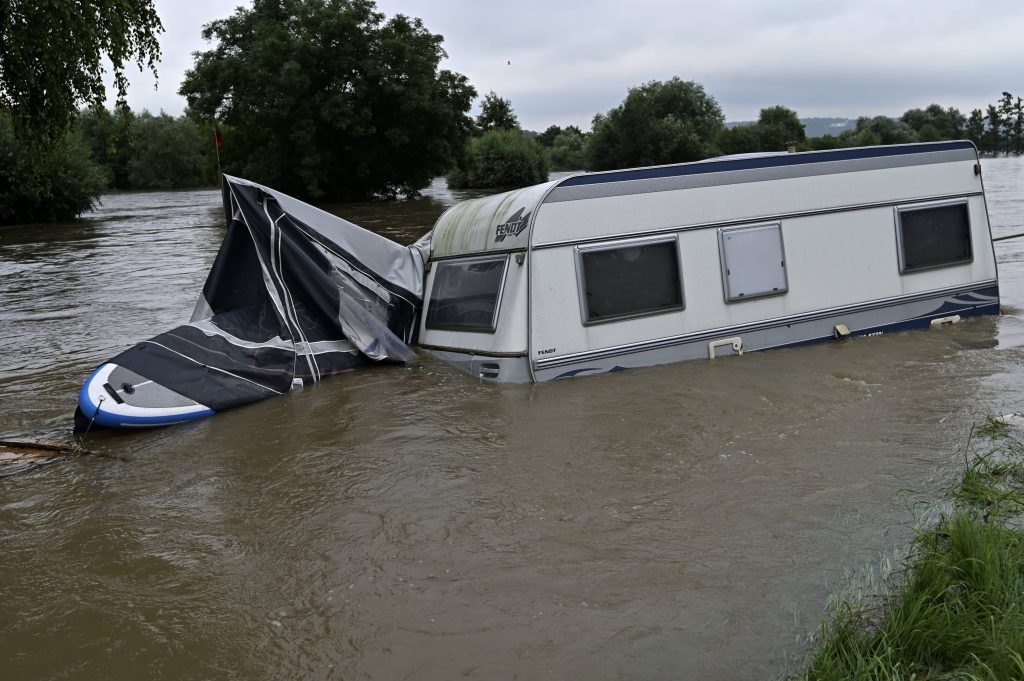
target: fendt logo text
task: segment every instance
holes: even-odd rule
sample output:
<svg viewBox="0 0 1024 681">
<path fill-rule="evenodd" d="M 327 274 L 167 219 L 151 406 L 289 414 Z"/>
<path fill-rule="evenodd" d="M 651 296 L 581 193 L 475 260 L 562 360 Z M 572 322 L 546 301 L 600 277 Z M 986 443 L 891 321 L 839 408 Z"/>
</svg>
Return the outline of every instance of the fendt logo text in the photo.
<svg viewBox="0 0 1024 681">
<path fill-rule="evenodd" d="M 517 237 L 525 230 L 528 224 L 531 213 L 522 214 L 526 208 L 521 208 L 503 223 L 496 226 L 495 242 L 501 242 L 507 237 Z"/>
</svg>

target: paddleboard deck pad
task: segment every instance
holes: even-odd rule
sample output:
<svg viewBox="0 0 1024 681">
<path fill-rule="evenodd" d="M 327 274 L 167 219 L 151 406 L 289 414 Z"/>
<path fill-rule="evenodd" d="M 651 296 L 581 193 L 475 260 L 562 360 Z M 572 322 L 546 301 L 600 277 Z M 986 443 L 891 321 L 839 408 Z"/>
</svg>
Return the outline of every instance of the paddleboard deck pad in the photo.
<svg viewBox="0 0 1024 681">
<path fill-rule="evenodd" d="M 117 364 L 105 363 L 96 370 L 84 384 L 79 395 L 78 408 L 85 419 L 103 427 L 116 428 L 150 427 L 174 424 L 214 415 L 214 410 Z"/>
<path fill-rule="evenodd" d="M 169 425 L 202 418 L 236 406 L 287 393 L 296 383 L 315 383 L 329 376 L 380 362 L 407 362 L 416 356 L 409 347 L 422 304 L 422 265 L 427 243 L 403 246 L 269 188 L 226 176 L 223 193 L 228 226 L 224 241 L 213 263 L 191 321 L 140 343 L 99 365 L 80 390 L 76 418 L 76 431 L 91 427 L 134 428 Z"/>
</svg>

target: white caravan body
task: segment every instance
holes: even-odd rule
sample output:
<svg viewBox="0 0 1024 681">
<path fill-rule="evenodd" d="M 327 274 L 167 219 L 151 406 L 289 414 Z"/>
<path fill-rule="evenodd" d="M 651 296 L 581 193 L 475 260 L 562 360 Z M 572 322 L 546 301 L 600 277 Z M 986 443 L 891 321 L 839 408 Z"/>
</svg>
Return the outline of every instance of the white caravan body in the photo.
<svg viewBox="0 0 1024 681">
<path fill-rule="evenodd" d="M 486 380 L 521 382 L 546 380 L 928 326 L 999 311 L 997 272 L 977 151 L 970 142 L 944 142 L 786 154 L 767 154 L 581 175 L 459 204 L 440 217 L 430 237 L 418 344 L 426 350 Z"/>
</svg>

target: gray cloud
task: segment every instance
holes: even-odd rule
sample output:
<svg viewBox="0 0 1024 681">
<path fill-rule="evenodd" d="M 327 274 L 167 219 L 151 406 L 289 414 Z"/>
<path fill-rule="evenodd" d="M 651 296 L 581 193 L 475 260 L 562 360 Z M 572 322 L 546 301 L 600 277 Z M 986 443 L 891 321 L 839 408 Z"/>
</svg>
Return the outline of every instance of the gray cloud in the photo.
<svg viewBox="0 0 1024 681">
<path fill-rule="evenodd" d="M 1020 64 L 1024 63 L 1024 4 L 1017 1 L 915 0 L 893 3 L 880 0 L 775 0 L 771 3 L 735 0 L 669 2 L 658 0 L 567 2 L 524 0 L 509 2 L 458 0 L 377 0 L 380 12 L 421 17 L 429 30 L 443 35 L 449 56 L 444 66 L 466 75 L 482 95 L 491 89 L 511 100 L 524 128 L 542 130 L 551 124 L 588 126 L 594 114 L 618 106 L 632 85 L 675 77 L 699 81 L 718 100 L 729 120 L 754 119 L 761 107 L 784 103 L 804 115 L 893 115 L 934 102 L 968 111 L 996 100 L 1004 89 L 1024 95 Z M 193 51 L 206 48 L 199 36 L 201 24 L 229 15 L 239 0 L 158 0 L 157 7 L 167 27 L 158 93 L 144 76 L 133 78 L 132 106 L 178 113 L 184 105 L 176 90 Z"/>
</svg>

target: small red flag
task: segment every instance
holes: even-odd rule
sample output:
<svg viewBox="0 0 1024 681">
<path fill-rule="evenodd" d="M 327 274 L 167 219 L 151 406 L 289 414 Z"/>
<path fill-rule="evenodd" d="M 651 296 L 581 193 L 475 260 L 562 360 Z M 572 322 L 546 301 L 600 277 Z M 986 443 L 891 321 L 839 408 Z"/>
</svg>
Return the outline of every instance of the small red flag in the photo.
<svg viewBox="0 0 1024 681">
<path fill-rule="evenodd" d="M 214 137 L 215 147 L 219 149 L 224 143 L 223 136 L 219 128 L 215 126 Z"/>
</svg>

